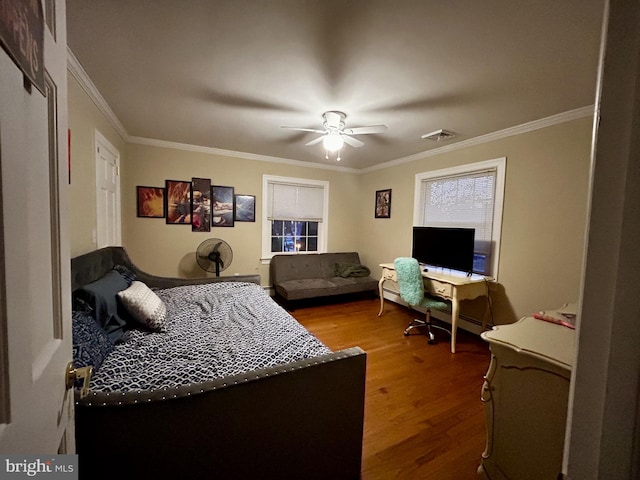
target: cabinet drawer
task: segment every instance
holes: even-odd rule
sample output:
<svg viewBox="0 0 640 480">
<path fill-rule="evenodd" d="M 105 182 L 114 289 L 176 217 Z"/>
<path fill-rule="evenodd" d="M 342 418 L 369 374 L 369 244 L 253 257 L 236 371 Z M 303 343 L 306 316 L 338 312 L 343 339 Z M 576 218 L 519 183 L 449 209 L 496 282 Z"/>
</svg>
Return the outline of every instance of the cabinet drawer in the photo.
<svg viewBox="0 0 640 480">
<path fill-rule="evenodd" d="M 446 298 L 452 298 L 452 285 L 450 284 L 437 281 L 437 280 L 430 279 L 425 282 L 425 287 L 431 294 L 439 296 Z"/>
<path fill-rule="evenodd" d="M 382 275 L 382 277 L 386 280 L 396 281 L 397 283 L 397 274 L 395 270 L 391 269 L 383 268 Z"/>
</svg>

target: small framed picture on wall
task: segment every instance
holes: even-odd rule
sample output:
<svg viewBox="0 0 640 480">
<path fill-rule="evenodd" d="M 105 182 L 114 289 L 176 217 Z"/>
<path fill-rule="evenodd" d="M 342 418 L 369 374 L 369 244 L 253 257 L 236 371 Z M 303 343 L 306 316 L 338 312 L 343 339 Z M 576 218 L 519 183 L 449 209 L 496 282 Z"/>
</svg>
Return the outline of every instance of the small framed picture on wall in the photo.
<svg viewBox="0 0 640 480">
<path fill-rule="evenodd" d="M 235 213 L 234 215 L 235 221 L 242 222 L 255 222 L 255 196 L 251 195 L 247 195 L 237 194 L 235 197 Z"/>
<path fill-rule="evenodd" d="M 391 204 L 391 198 L 392 190 L 390 189 L 376 191 L 375 200 L 375 218 L 390 218 Z"/>
<path fill-rule="evenodd" d="M 212 219 L 212 227 L 234 227 L 234 187 L 226 186 L 211 186 L 211 193 Z"/>
<path fill-rule="evenodd" d="M 137 186 L 137 217 L 156 218 L 165 218 L 165 188 L 161 187 Z"/>
</svg>

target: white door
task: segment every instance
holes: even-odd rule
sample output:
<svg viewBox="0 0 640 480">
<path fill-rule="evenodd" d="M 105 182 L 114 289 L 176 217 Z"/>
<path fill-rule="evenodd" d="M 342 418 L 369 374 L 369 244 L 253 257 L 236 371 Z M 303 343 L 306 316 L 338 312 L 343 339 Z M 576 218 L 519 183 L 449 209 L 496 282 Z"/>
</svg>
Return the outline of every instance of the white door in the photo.
<svg viewBox="0 0 640 480">
<path fill-rule="evenodd" d="M 71 357 L 69 246 L 67 235 L 66 198 L 68 183 L 67 160 L 67 100 L 65 0 L 45 1 L 47 24 L 44 28 L 44 64 L 47 80 L 46 96 L 23 79 L 23 74 L 4 49 L 0 49 L 0 248 L 0 434 L 0 453 L 43 454 L 72 453 L 76 450 L 73 435 L 73 404 L 71 392 L 65 390 L 65 368 Z M 24 28 L 22 12 L 8 8 L 0 11 L 3 21 L 15 13 L 14 21 Z M 25 10 L 38 6 L 42 2 L 10 2 Z"/>
<path fill-rule="evenodd" d="M 95 135 L 96 180 L 97 210 L 97 247 L 121 245 L 120 228 L 120 185 L 119 168 L 120 156 L 118 150 L 102 135 L 96 130 Z"/>
</svg>

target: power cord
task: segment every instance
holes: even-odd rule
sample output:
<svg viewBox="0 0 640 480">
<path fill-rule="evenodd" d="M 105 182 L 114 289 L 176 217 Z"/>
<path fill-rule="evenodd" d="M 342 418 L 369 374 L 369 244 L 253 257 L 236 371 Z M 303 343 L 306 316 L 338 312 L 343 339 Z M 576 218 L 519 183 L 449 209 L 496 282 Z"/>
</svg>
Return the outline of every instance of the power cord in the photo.
<svg viewBox="0 0 640 480">
<path fill-rule="evenodd" d="M 495 325 L 494 316 L 491 297 L 490 293 L 489 282 L 487 278 L 485 278 L 486 293 L 487 303 L 489 308 L 490 316 L 490 325 L 492 329 Z"/>
</svg>

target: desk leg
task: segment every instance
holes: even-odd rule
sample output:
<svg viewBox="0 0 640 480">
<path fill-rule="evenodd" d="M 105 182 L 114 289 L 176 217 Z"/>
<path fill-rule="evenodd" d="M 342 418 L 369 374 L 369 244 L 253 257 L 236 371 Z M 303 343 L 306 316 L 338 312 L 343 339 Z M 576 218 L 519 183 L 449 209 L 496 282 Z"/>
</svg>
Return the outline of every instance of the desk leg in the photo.
<svg viewBox="0 0 640 480">
<path fill-rule="evenodd" d="M 458 299 L 454 297 L 452 301 L 451 327 L 451 353 L 455 353 L 456 337 L 457 331 L 457 327 L 459 311 L 459 303 Z"/>
<path fill-rule="evenodd" d="M 383 312 L 384 306 L 383 285 L 385 281 L 385 280 L 384 276 L 382 276 L 379 281 L 379 291 L 380 305 L 380 309 L 378 315 L 379 316 L 381 316 Z"/>
</svg>

